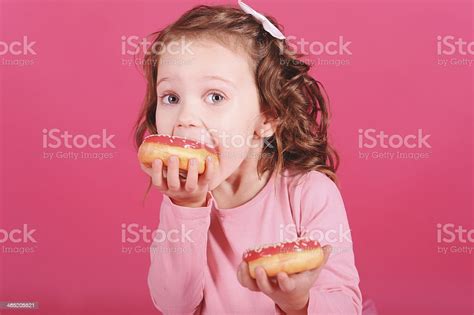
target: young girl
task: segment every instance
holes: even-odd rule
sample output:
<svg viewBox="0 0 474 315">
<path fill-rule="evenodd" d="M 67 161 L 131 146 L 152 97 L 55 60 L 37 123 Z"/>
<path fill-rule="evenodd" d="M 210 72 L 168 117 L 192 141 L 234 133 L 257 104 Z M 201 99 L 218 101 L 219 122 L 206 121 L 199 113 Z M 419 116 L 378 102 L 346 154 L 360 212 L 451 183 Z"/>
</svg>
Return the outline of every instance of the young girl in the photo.
<svg viewBox="0 0 474 315">
<path fill-rule="evenodd" d="M 197 6 L 159 33 L 145 58 L 144 69 L 148 83 L 145 101 L 136 126 L 136 144 L 140 146 L 145 134 L 168 134 L 198 140 L 216 147 L 219 161 L 207 160 L 205 173 L 198 175 L 196 160 L 190 160 L 186 180 L 179 177 L 178 157 L 171 156 L 165 168 L 162 160 L 155 160 L 151 168 L 142 167 L 163 196 L 160 212 L 159 230 L 166 238 L 155 239 L 151 247 L 151 261 L 148 283 L 153 303 L 162 313 L 170 314 L 361 314 L 361 294 L 358 287 L 359 277 L 355 266 L 349 227 L 343 202 L 336 184 L 337 155 L 328 142 L 328 108 L 319 83 L 308 74 L 309 66 L 298 60 L 278 28 L 275 20 L 261 15 L 239 2 L 241 8 L 222 6 Z M 318 239 L 325 247 L 325 264 L 317 269 L 292 275 L 281 273 L 270 279 L 262 268 L 256 269 L 257 279 L 250 278 L 247 264 L 241 260 L 245 250 L 259 245 L 290 240 L 303 236 Z"/>
</svg>

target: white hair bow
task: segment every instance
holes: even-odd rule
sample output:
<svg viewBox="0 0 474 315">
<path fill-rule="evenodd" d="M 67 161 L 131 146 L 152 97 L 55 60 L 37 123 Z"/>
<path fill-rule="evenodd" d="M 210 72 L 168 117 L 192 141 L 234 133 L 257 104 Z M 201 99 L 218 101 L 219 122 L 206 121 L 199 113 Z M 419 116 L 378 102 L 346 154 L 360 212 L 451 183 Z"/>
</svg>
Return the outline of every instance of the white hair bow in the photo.
<svg viewBox="0 0 474 315">
<path fill-rule="evenodd" d="M 259 21 L 262 23 L 264 29 L 274 37 L 278 39 L 284 39 L 286 38 L 277 27 L 270 22 L 265 16 L 251 8 L 251 7 L 239 0 L 238 3 L 242 10 L 247 13 L 253 16 Z"/>
</svg>

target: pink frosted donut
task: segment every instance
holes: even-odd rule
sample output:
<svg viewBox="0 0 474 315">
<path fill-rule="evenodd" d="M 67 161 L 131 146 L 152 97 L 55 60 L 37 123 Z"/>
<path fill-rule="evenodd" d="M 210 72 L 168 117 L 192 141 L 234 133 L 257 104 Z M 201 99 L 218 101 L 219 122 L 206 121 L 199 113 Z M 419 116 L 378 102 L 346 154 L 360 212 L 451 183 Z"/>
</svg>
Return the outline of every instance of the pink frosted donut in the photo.
<svg viewBox="0 0 474 315">
<path fill-rule="evenodd" d="M 179 160 L 179 170 L 188 171 L 188 161 L 193 158 L 197 159 L 198 163 L 198 173 L 201 174 L 205 171 L 205 160 L 208 155 L 212 156 L 215 163 L 218 163 L 218 156 L 217 151 L 215 148 L 201 142 L 176 136 L 154 134 L 146 137 L 144 139 L 138 150 L 138 157 L 141 163 L 150 168 L 154 160 L 161 159 L 166 167 L 168 164 L 168 160 L 169 156 L 174 155 L 178 156 Z"/>
<path fill-rule="evenodd" d="M 321 246 L 317 241 L 307 238 L 300 238 L 294 241 L 276 243 L 263 245 L 253 249 L 248 249 L 243 255 L 243 260 L 248 263 L 250 276 L 255 279 L 255 268 L 261 265 L 265 270 L 269 278 L 275 276 L 280 272 L 285 272 L 288 274 L 292 274 L 316 268 L 320 266 L 324 259 L 324 253 Z"/>
</svg>

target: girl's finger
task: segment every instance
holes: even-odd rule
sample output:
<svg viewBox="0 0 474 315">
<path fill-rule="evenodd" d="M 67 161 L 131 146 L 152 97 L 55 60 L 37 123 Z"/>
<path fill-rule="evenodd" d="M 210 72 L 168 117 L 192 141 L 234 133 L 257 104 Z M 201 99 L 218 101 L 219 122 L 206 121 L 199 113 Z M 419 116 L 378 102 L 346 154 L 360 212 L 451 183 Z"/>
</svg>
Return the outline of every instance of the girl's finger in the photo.
<svg viewBox="0 0 474 315">
<path fill-rule="evenodd" d="M 153 169 L 144 165 L 143 163 L 140 163 L 140 166 L 143 171 L 151 177 L 152 177 L 153 171 Z"/>
<path fill-rule="evenodd" d="M 163 163 L 160 159 L 156 159 L 158 160 L 153 161 L 152 165 L 152 169 L 151 173 L 152 181 L 153 185 L 154 185 L 162 189 L 166 188 L 164 187 L 163 186 L 163 178 L 162 173 Z"/>
<path fill-rule="evenodd" d="M 260 291 L 254 279 L 252 279 L 249 273 L 248 266 L 246 262 L 242 262 L 239 266 L 238 274 L 238 278 L 241 285 L 247 288 L 252 291 Z"/>
<path fill-rule="evenodd" d="M 264 269 L 260 266 L 255 269 L 256 277 L 256 282 L 259 289 L 264 293 L 268 295 L 272 294 L 275 290 L 270 282 Z"/>
<path fill-rule="evenodd" d="M 332 251 L 332 246 L 330 245 L 325 245 L 324 247 L 323 245 L 324 258 L 323 262 L 321 266 L 321 267 L 325 265 L 328 260 L 330 255 L 331 255 Z"/>
<path fill-rule="evenodd" d="M 295 280 L 291 278 L 284 272 L 280 272 L 277 274 L 278 284 L 281 290 L 282 291 L 286 293 L 290 292 L 295 289 L 296 285 Z"/>
<path fill-rule="evenodd" d="M 238 280 L 241 285 L 244 286 L 244 282 L 243 284 L 241 273 L 242 275 L 241 267 L 241 263 L 237 268 L 237 274 L 236 272 L 237 278 Z"/>
<path fill-rule="evenodd" d="M 203 174 L 200 178 L 199 183 L 201 185 L 208 185 L 210 182 L 213 176 L 214 170 L 214 160 L 212 156 L 208 156 L 206 157 L 205 166 L 205 170 Z"/>
<path fill-rule="evenodd" d="M 190 192 L 194 191 L 197 187 L 198 176 L 197 161 L 195 158 L 193 158 L 189 160 L 188 164 L 188 168 L 185 186 L 185 191 Z"/>
<path fill-rule="evenodd" d="M 176 191 L 180 190 L 181 184 L 179 178 L 179 160 L 177 156 L 170 156 L 168 160 L 167 175 L 166 174 L 167 183 L 169 190 Z"/>
</svg>

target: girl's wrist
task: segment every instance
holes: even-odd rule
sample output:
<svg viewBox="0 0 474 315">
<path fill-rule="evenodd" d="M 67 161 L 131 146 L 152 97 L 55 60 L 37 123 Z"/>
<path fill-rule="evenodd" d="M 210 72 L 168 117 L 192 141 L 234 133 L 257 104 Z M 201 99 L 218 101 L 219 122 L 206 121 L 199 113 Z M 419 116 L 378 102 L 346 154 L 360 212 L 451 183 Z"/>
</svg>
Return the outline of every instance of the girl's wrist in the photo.
<svg viewBox="0 0 474 315">
<path fill-rule="evenodd" d="M 171 200 L 174 204 L 179 206 L 193 208 L 206 207 L 209 200 L 211 196 L 210 196 L 209 192 L 208 192 L 202 201 L 182 201 L 174 199 L 170 197 Z"/>
<path fill-rule="evenodd" d="M 309 293 L 308 295 L 298 300 L 300 300 L 301 301 L 296 301 L 289 304 L 277 304 L 278 306 L 285 314 L 290 315 L 306 315 L 307 313 L 307 309 L 309 301 Z"/>
<path fill-rule="evenodd" d="M 183 207 L 195 208 L 204 207 L 206 204 L 205 200 L 201 202 L 183 202 L 170 198 L 175 205 Z"/>
</svg>

